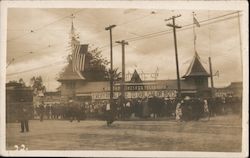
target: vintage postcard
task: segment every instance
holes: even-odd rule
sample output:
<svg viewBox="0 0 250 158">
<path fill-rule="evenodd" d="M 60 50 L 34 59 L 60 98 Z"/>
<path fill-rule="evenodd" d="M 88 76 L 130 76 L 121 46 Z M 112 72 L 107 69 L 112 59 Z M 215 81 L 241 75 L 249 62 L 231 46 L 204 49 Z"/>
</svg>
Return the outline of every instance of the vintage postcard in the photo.
<svg viewBox="0 0 250 158">
<path fill-rule="evenodd" d="M 81 157 L 248 157 L 248 102 L 248 71 L 249 67 L 248 36 L 248 6 L 247 1 L 66 1 L 1 1 L 1 123 L 1 147 L 0 154 L 4 156 L 52 156 Z"/>
</svg>

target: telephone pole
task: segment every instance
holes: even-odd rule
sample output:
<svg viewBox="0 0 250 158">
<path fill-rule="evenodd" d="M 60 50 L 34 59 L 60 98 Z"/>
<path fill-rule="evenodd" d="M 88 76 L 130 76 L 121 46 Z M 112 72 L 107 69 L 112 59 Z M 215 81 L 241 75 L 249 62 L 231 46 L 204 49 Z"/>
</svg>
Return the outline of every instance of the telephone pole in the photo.
<svg viewBox="0 0 250 158">
<path fill-rule="evenodd" d="M 129 45 L 127 44 L 129 43 L 123 40 L 121 41 L 117 41 L 115 42 L 121 44 L 122 48 L 122 76 L 121 91 L 121 95 L 124 100 L 125 97 L 125 86 L 124 88 L 125 82 L 125 45 Z"/>
<path fill-rule="evenodd" d="M 171 25 L 170 23 L 166 25 L 173 28 L 174 41 L 175 51 L 176 64 L 177 74 L 177 86 L 178 90 L 177 97 L 180 98 L 181 96 L 181 90 L 180 79 L 179 70 L 178 55 L 177 47 L 176 32 L 176 27 L 177 29 L 182 27 L 175 24 L 175 19 L 181 16 L 182 15 L 176 15 L 178 16 L 173 16 L 170 18 L 169 19 L 165 19 L 165 21 L 167 21 L 172 20 L 172 24 Z"/>
<path fill-rule="evenodd" d="M 242 43 L 241 30 L 241 26 L 240 15 L 240 11 L 238 11 L 238 24 L 239 38 L 240 49 L 241 63 L 241 75 L 243 75 L 243 62 L 242 59 L 243 61 L 242 56 L 243 51 L 242 47 Z"/>
<path fill-rule="evenodd" d="M 211 85 L 211 93 L 212 99 L 214 96 L 214 87 L 213 76 L 212 65 L 211 61 L 211 57 L 209 57 L 209 67 L 210 71 Z"/>
<path fill-rule="evenodd" d="M 116 25 L 111 25 L 107 27 L 106 26 L 105 30 L 109 30 L 110 36 L 110 59 L 111 57 L 110 62 L 111 62 L 110 65 L 111 63 L 110 70 L 110 104 L 114 103 L 113 102 L 113 55 L 112 40 L 112 28 L 116 27 Z"/>
</svg>

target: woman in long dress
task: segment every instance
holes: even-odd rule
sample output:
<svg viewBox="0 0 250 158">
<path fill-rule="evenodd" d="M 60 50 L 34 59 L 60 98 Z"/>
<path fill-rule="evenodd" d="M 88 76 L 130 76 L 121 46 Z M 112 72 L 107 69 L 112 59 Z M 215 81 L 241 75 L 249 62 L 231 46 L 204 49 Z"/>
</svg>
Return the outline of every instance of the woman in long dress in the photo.
<svg viewBox="0 0 250 158">
<path fill-rule="evenodd" d="M 205 98 L 204 103 L 204 111 L 205 117 L 209 118 L 207 119 L 210 120 L 210 114 L 207 100 Z"/>
<path fill-rule="evenodd" d="M 178 101 L 176 108 L 176 119 L 177 121 L 181 121 L 182 113 L 181 103 L 179 102 Z"/>
</svg>

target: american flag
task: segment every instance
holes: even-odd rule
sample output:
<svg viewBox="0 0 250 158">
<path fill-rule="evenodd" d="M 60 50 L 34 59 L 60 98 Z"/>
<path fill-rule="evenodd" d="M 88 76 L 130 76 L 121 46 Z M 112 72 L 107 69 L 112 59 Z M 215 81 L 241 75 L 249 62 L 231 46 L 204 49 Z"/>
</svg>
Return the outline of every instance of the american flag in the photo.
<svg viewBox="0 0 250 158">
<path fill-rule="evenodd" d="M 88 50 L 88 45 L 86 44 L 82 45 L 78 44 L 75 44 L 73 48 L 72 62 L 73 66 L 73 71 L 75 72 L 79 72 L 84 71 L 85 67 L 85 62 L 86 54 Z"/>
</svg>

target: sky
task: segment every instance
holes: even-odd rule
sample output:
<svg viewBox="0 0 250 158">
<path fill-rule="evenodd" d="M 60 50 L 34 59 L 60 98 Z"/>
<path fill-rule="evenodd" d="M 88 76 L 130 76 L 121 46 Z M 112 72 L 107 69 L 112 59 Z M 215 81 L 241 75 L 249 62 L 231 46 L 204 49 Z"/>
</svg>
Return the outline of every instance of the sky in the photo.
<svg viewBox="0 0 250 158">
<path fill-rule="evenodd" d="M 196 19 L 200 22 L 201 27 L 195 27 L 196 37 L 196 49 L 206 70 L 209 72 L 208 56 L 211 56 L 212 62 L 213 72 L 219 71 L 219 76 L 214 76 L 214 83 L 215 87 L 223 87 L 227 86 L 232 82 L 242 81 L 241 55 L 239 29 L 238 14 L 230 14 L 236 11 L 181 10 L 133 9 L 129 8 L 125 9 L 99 9 L 95 8 L 81 9 L 66 9 L 12 8 L 8 9 L 7 26 L 7 57 L 6 82 L 23 78 L 28 86 L 31 76 L 42 76 L 45 85 L 48 91 L 55 91 L 60 84 L 56 79 L 63 70 L 67 63 L 66 57 L 71 53 L 69 49 L 71 23 L 72 19 L 70 15 L 74 14 L 74 25 L 79 36 L 81 44 L 88 44 L 92 48 L 98 48 L 102 51 L 102 55 L 110 60 L 109 32 L 105 31 L 105 27 L 114 24 L 118 25 L 112 30 L 113 38 L 113 42 L 123 40 L 125 40 L 130 44 L 125 47 L 125 53 L 126 73 L 132 73 L 135 69 L 140 73 L 154 73 L 158 70 L 159 75 L 157 79 L 176 79 L 176 72 L 174 42 L 172 29 L 165 25 L 172 21 L 164 21 L 174 15 L 182 15 L 175 22 L 183 28 L 177 30 L 178 57 L 179 61 L 180 75 L 184 75 L 194 55 L 194 34 L 192 26 L 193 20 L 193 11 L 196 15 Z M 114 44 L 113 53 L 113 57 L 114 67 L 118 67 L 121 72 L 121 45 Z M 149 75 L 146 80 L 154 79 Z M 148 36 L 152 34 L 155 36 Z"/>
</svg>

